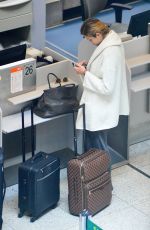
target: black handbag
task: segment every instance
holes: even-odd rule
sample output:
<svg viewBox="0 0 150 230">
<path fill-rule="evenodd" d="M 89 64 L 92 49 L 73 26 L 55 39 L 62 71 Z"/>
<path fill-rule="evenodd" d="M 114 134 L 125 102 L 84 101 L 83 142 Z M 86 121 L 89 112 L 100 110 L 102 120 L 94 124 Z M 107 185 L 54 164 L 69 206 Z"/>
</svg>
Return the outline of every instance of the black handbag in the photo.
<svg viewBox="0 0 150 230">
<path fill-rule="evenodd" d="M 62 86 L 61 84 L 61 80 L 54 74 L 53 73 L 49 73 L 47 76 L 48 83 L 49 85 L 49 89 L 45 90 L 41 97 L 37 99 L 37 101 L 34 106 L 34 108 L 33 110 L 36 115 L 43 118 L 48 118 L 67 113 L 71 112 L 79 105 L 79 101 L 77 99 L 77 94 L 78 86 L 74 84 L 66 84 Z M 56 82 L 59 83 L 59 86 L 54 88 L 51 87 L 50 81 L 50 77 L 52 77 L 53 75 L 56 79 Z"/>
</svg>

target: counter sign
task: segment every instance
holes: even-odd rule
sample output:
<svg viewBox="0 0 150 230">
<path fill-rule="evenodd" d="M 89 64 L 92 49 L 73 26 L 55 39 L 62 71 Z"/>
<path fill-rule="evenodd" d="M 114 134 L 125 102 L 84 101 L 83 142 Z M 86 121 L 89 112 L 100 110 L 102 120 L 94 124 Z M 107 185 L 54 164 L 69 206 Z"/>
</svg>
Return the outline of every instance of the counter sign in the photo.
<svg viewBox="0 0 150 230">
<path fill-rule="evenodd" d="M 16 68 L 11 68 L 10 72 L 11 84 L 11 93 L 15 93 L 23 90 L 23 68 L 21 67 L 14 67 Z"/>
<path fill-rule="evenodd" d="M 33 65 L 31 64 L 26 66 L 25 65 L 24 72 L 24 77 L 30 77 L 32 75 L 33 71 Z"/>
</svg>

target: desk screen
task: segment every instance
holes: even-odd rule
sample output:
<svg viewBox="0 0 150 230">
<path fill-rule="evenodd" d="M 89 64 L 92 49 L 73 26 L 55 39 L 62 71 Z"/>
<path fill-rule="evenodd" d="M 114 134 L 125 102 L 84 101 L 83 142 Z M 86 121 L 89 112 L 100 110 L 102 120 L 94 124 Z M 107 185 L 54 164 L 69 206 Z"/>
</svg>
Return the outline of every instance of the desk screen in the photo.
<svg viewBox="0 0 150 230">
<path fill-rule="evenodd" d="M 146 11 L 145 11 L 141 13 L 134 15 L 132 15 L 130 20 L 128 29 L 127 33 L 132 35 L 133 37 L 141 35 L 142 36 L 148 35 L 148 23 L 150 23 L 150 10 Z"/>
<path fill-rule="evenodd" d="M 22 44 L 22 45 L 15 46 L 10 48 L 6 48 L 6 49 L 0 51 L 0 66 L 7 64 L 8 64 L 18 61 L 25 59 L 26 53 L 26 44 Z"/>
</svg>

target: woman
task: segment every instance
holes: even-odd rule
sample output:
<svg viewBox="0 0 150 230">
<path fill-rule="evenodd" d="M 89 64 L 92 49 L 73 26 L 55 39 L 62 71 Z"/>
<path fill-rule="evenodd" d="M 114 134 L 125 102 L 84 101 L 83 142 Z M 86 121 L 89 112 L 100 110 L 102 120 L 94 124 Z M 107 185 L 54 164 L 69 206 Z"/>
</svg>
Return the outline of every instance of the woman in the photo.
<svg viewBox="0 0 150 230">
<path fill-rule="evenodd" d="M 91 18 L 86 20 L 81 27 L 81 34 L 94 45 L 97 46 L 93 53 L 87 65 L 84 61 L 76 64 L 75 69 L 76 73 L 83 76 L 83 93 L 81 99 L 80 104 L 85 104 L 86 123 L 85 142 L 86 151 L 92 148 L 97 148 L 105 150 L 108 152 L 107 139 L 107 130 L 117 126 L 119 119 L 119 115 L 129 115 L 129 108 L 128 93 L 126 77 L 125 59 L 123 47 L 121 40 L 117 34 L 113 31 L 108 28 L 109 27 L 97 19 Z M 82 111 L 79 111 L 77 118 L 77 129 L 82 129 Z"/>
</svg>

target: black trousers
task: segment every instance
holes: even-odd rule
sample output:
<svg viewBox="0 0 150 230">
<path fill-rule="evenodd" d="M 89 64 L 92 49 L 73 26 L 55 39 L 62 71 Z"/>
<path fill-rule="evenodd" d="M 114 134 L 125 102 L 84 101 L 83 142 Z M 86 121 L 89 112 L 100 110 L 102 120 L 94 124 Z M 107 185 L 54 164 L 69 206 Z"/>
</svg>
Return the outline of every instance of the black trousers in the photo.
<svg viewBox="0 0 150 230">
<path fill-rule="evenodd" d="M 108 147 L 107 138 L 108 130 L 92 131 L 85 130 L 85 151 L 87 151 L 92 148 L 96 148 L 101 150 L 105 150 L 109 155 L 110 156 L 109 148 Z M 111 168 L 111 165 L 110 166 Z"/>
<path fill-rule="evenodd" d="M 107 130 L 95 131 L 91 131 L 85 130 L 85 150 L 87 151 L 92 148 L 95 148 L 103 150 L 108 151 L 107 136 Z"/>
</svg>

